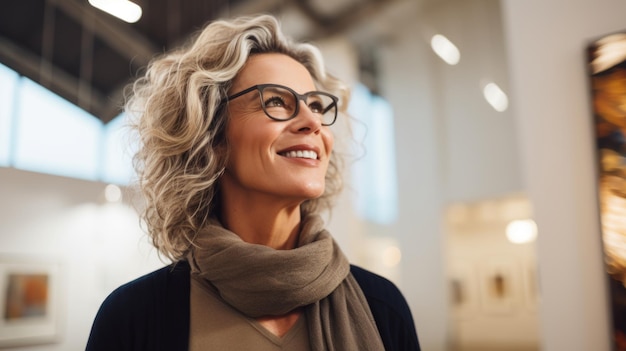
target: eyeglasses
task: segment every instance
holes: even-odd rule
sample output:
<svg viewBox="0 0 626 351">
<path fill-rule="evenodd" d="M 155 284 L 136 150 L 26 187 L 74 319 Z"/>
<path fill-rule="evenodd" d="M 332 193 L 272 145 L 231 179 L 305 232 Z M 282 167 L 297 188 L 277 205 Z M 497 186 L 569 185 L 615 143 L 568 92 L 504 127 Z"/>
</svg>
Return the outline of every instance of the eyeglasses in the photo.
<svg viewBox="0 0 626 351">
<path fill-rule="evenodd" d="M 299 94 L 290 88 L 276 84 L 258 84 L 227 97 L 222 102 L 224 103 L 234 99 L 255 90 L 258 90 L 261 104 L 263 110 L 268 117 L 277 121 L 286 121 L 295 118 L 299 112 L 299 101 L 303 100 L 312 113 L 319 115 L 323 126 L 329 126 L 335 123 L 337 116 L 337 108 L 338 98 L 328 93 L 317 91 L 313 91 L 303 94 Z"/>
</svg>

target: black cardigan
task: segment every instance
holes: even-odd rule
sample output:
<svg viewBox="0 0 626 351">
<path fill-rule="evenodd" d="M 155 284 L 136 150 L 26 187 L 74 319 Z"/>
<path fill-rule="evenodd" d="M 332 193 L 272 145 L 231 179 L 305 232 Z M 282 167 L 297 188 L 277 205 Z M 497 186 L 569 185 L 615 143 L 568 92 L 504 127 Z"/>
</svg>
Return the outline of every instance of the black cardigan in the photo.
<svg viewBox="0 0 626 351">
<path fill-rule="evenodd" d="M 87 351 L 179 351 L 188 350 L 189 328 L 190 267 L 185 261 L 160 269 L 141 277 L 118 288 L 110 294 L 101 306 L 94 321 L 86 348 Z M 375 320 L 386 351 L 420 351 L 416 330 L 411 313 L 405 299 L 395 285 L 386 279 L 356 266 L 351 266 L 351 271 L 363 291 Z"/>
</svg>

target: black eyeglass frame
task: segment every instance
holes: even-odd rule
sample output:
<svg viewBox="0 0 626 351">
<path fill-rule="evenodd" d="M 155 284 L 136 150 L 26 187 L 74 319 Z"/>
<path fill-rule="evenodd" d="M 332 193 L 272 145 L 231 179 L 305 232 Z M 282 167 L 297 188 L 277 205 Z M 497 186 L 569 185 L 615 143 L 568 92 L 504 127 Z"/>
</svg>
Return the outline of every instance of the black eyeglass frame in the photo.
<svg viewBox="0 0 626 351">
<path fill-rule="evenodd" d="M 318 91 L 312 91 L 300 94 L 288 87 L 281 85 L 268 83 L 270 84 L 260 84 L 252 86 L 239 92 L 233 94 L 223 99 L 222 104 L 226 103 L 236 98 L 244 95 L 252 91 L 257 90 L 259 93 L 259 97 L 261 104 L 261 106 L 266 116 L 275 121 L 287 121 L 293 119 L 298 115 L 300 106 L 299 102 L 304 101 L 306 105 L 309 96 L 314 95 L 323 95 L 332 99 L 333 103 L 326 107 L 326 109 L 319 114 L 324 115 L 332 108 L 334 108 L 334 115 L 331 123 L 326 123 L 322 122 L 322 126 L 329 126 L 335 123 L 338 115 L 338 97 L 326 92 Z M 291 116 L 285 119 L 282 119 L 271 116 L 267 111 L 263 99 L 263 89 L 267 87 L 275 87 L 284 89 L 293 94 L 296 98 L 296 102 L 294 111 Z"/>
</svg>

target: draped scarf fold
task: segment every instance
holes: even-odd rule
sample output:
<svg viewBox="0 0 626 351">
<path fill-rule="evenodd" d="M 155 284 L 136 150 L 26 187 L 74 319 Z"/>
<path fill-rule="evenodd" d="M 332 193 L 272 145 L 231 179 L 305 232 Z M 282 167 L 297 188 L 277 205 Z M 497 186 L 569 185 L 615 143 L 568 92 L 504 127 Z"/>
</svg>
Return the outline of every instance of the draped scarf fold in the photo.
<svg viewBox="0 0 626 351">
<path fill-rule="evenodd" d="M 213 222 L 202 231 L 188 257 L 192 270 L 211 283 L 217 290 L 223 300 L 242 313 L 252 318 L 282 315 L 302 306 L 308 324 L 311 349 L 315 351 L 327 350 L 332 351 L 380 351 L 384 348 L 368 304 L 357 282 L 351 274 L 349 262 L 328 231 L 324 229 L 324 223 L 319 215 L 310 214 L 303 217 L 297 248 L 290 250 L 278 250 L 262 245 L 246 243 L 236 234 L 224 228 L 217 221 Z"/>
</svg>

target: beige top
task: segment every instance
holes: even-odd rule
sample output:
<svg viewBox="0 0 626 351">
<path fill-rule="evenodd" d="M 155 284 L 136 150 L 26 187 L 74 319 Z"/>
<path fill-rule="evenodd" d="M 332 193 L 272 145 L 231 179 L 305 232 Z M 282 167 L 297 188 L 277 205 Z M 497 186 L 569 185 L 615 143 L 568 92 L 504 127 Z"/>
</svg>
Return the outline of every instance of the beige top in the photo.
<svg viewBox="0 0 626 351">
<path fill-rule="evenodd" d="M 191 278 L 190 312 L 190 340 L 189 351 L 240 350 L 271 351 L 287 350 L 302 351 L 310 351 L 308 331 L 306 324 L 306 318 L 302 315 L 295 324 L 283 337 L 279 337 L 270 332 L 254 319 L 247 317 L 222 300 L 214 287 L 206 281 L 192 273 Z"/>
</svg>

